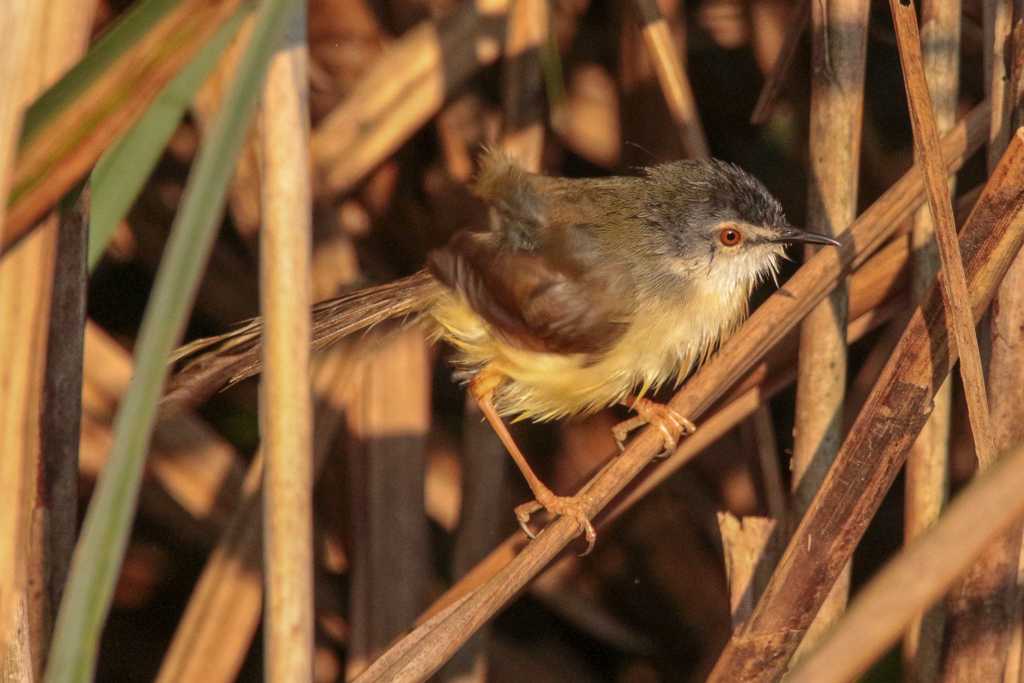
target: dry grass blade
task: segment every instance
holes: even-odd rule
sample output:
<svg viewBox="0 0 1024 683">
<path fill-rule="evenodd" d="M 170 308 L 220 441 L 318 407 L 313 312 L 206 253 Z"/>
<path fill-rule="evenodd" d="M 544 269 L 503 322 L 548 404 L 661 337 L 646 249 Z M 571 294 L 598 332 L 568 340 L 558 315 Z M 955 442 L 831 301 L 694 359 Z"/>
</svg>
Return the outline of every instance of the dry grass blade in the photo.
<svg viewBox="0 0 1024 683">
<path fill-rule="evenodd" d="M 707 158 L 710 154 L 704 131 L 699 119 L 693 92 L 667 22 L 661 13 L 656 0 L 634 0 L 640 20 L 642 33 L 664 95 L 674 122 L 679 129 L 684 150 L 689 158 Z"/>
<path fill-rule="evenodd" d="M 820 490 L 790 542 L 752 617 L 733 637 L 717 663 L 711 681 L 747 680 L 751 677 L 780 677 L 796 648 L 896 476 L 913 441 L 929 415 L 931 399 L 955 361 L 955 352 L 951 352 L 942 297 L 937 284 L 924 307 L 916 310 Z M 967 270 L 971 273 L 970 302 L 975 318 L 981 315 L 1024 238 L 1024 134 L 1023 130 L 990 180 L 964 228 L 962 244 Z"/>
<path fill-rule="evenodd" d="M 267 71 L 260 122 L 260 141 L 262 162 L 261 303 L 265 326 L 262 350 L 265 368 L 260 397 L 260 418 L 265 460 L 263 513 L 266 608 L 265 648 L 266 678 L 271 681 L 308 680 L 313 676 L 313 566 L 312 511 L 313 477 L 312 397 L 309 383 L 312 228 L 306 28 L 305 3 L 299 3 L 287 18 L 288 26 Z"/>
<path fill-rule="evenodd" d="M 920 172 L 915 166 L 846 232 L 842 249 L 822 251 L 806 263 L 783 287 L 758 308 L 743 327 L 676 395 L 670 405 L 681 414 L 698 419 L 777 342 L 835 286 L 845 269 L 860 264 L 894 232 L 898 221 L 915 209 L 924 186 Z M 559 517 L 545 528 L 535 541 L 466 599 L 462 608 L 451 613 L 449 618 L 434 622 L 433 632 L 423 647 L 410 649 L 402 639 L 392 649 L 405 653 L 401 656 L 385 653 L 389 666 L 377 663 L 357 679 L 363 683 L 385 680 L 392 681 L 420 680 L 438 669 L 467 638 L 508 601 L 580 533 L 574 520 Z M 648 428 L 633 440 L 622 455 L 609 463 L 577 496 L 589 517 L 595 516 L 647 466 L 662 447 L 659 430 Z M 977 148 L 987 132 L 988 108 L 981 104 L 946 138 L 944 157 L 952 168 L 962 162 L 963 155 Z M 421 638 L 425 634 L 419 629 L 405 638 Z"/>
<path fill-rule="evenodd" d="M 810 18 L 810 0 L 800 0 L 799 4 L 792 9 L 792 20 L 786 33 L 782 48 L 774 65 L 762 88 L 750 118 L 751 124 L 760 125 L 768 121 L 771 115 L 796 56 L 802 37 Z"/>
<path fill-rule="evenodd" d="M 977 456 L 983 466 L 991 462 L 994 455 L 991 424 L 979 349 L 969 305 L 970 299 L 959 249 L 946 172 L 940 163 L 939 136 L 925 75 L 916 15 L 913 0 L 889 0 L 896 32 L 914 135 L 915 150 L 924 167 L 928 197 L 942 264 L 940 278 L 950 314 L 949 320 L 960 358 L 960 367 Z"/>
<path fill-rule="evenodd" d="M 113 140 L 135 122 L 164 87 L 195 55 L 211 35 L 235 13 L 242 0 L 182 0 L 147 34 L 126 52 L 80 95 L 41 130 L 24 141 L 19 151 L 8 211 L 8 221 L 0 247 L 4 252 L 31 229 L 33 224 L 85 175 Z"/>
<path fill-rule="evenodd" d="M 348 97 L 317 126 L 313 136 L 313 153 L 319 175 L 318 192 L 341 193 L 351 188 L 395 150 L 439 110 L 447 97 L 480 69 L 494 62 L 501 52 L 501 39 L 505 26 L 506 0 L 470 0 L 439 22 L 426 22 L 404 35 L 367 71 Z"/>
<path fill-rule="evenodd" d="M 1024 482 L 1024 446 L 1019 446 L 1000 457 L 999 461 L 958 496 L 937 524 L 892 560 L 859 594 L 846 616 L 816 651 L 795 668 L 785 679 L 793 683 L 826 683 L 854 680 L 899 637 L 901 631 L 915 615 L 938 599 L 985 548 L 1024 514 L 1024 498 L 1019 494 Z M 1000 680 L 996 678 L 968 680 Z"/>
<path fill-rule="evenodd" d="M 906 465 L 904 543 L 909 544 L 938 519 L 947 498 L 949 446 L 952 394 L 952 384 L 948 379 L 936 394 L 932 413 L 910 451 Z M 959 2 L 947 0 L 925 0 L 922 4 L 922 50 L 939 132 L 945 133 L 955 122 L 959 83 L 961 16 L 962 9 Z M 904 667 L 913 672 L 914 680 L 927 681 L 936 679 L 940 662 L 945 615 L 940 605 L 916 619 L 908 630 L 903 649 Z M 917 213 L 912 231 L 914 250 L 911 293 L 912 301 L 917 304 L 926 297 L 940 266 L 934 235 L 934 227 L 929 210 L 923 207 Z M 951 191 L 955 180 L 949 179 Z"/>
<path fill-rule="evenodd" d="M 865 0 L 836 0 L 828 3 L 814 3 L 811 9 L 812 41 L 811 100 L 809 148 L 810 164 L 807 221 L 808 230 L 836 237 L 856 216 L 864 95 L 864 84 L 869 3 Z M 842 442 L 847 369 L 846 326 L 848 299 L 845 281 L 808 314 L 801 327 L 792 462 L 794 519 L 800 519 L 823 480 Z M 810 644 L 844 611 L 849 587 L 849 572 L 847 568 L 820 612 L 807 640 Z M 807 253 L 812 254 L 816 248 L 808 246 Z"/>
</svg>

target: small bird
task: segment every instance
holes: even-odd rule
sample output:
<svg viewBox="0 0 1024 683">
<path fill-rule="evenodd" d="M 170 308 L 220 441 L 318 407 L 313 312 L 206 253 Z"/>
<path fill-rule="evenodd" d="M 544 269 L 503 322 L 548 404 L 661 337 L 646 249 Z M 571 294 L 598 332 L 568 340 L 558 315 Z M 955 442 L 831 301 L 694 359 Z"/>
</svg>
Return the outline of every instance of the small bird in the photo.
<svg viewBox="0 0 1024 683">
<path fill-rule="evenodd" d="M 577 499 L 557 496 L 535 475 L 508 430 L 503 419 L 542 421 L 588 414 L 619 403 L 630 406 L 638 415 L 612 428 L 620 448 L 630 430 L 649 423 L 662 430 L 666 452 L 672 453 L 681 435 L 695 430 L 692 421 L 645 396 L 670 383 L 676 386 L 746 318 L 754 285 L 776 275 L 787 244 L 801 242 L 838 246 L 835 240 L 791 227 L 780 204 L 758 180 L 735 165 L 717 160 L 685 160 L 648 167 L 635 177 L 569 179 L 529 173 L 499 151 L 485 151 L 473 190 L 494 209 L 490 230 L 457 232 L 446 246 L 430 253 L 426 268 L 408 277 L 319 303 L 313 309 L 313 347 L 318 350 L 391 319 L 426 326 L 433 341 L 445 341 L 454 348 L 452 364 L 525 477 L 535 499 L 516 508 L 517 519 L 528 536 L 535 537 L 528 521 L 537 510 L 573 517 L 586 537 L 588 553 L 597 536 Z M 192 359 L 172 382 L 165 402 L 210 392 L 260 372 L 261 321 L 256 318 L 233 332 L 185 345 L 173 357 Z"/>
</svg>

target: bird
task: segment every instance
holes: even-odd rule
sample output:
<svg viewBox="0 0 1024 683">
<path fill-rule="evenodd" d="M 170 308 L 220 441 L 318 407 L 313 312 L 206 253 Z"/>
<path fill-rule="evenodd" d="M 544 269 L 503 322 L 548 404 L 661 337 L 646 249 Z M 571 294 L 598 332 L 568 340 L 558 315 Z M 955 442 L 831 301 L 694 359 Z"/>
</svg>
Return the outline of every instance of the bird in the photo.
<svg viewBox="0 0 1024 683">
<path fill-rule="evenodd" d="M 718 159 L 680 160 L 641 168 L 637 175 L 594 178 L 564 178 L 528 172 L 506 153 L 492 149 L 483 151 L 472 190 L 493 210 L 486 229 L 457 231 L 446 245 L 429 253 L 425 267 L 410 276 L 329 299 L 313 306 L 312 347 L 318 351 L 389 321 L 425 327 L 429 340 L 449 344 L 455 379 L 463 382 L 523 475 L 535 498 L 514 510 L 521 527 L 530 538 L 536 537 L 529 520 L 540 510 L 574 519 L 587 541 L 586 555 L 597 536 L 579 500 L 557 495 L 537 477 L 509 431 L 505 420 L 545 421 L 585 415 L 622 403 L 637 413 L 611 430 L 621 449 L 630 431 L 649 423 L 660 429 L 666 453 L 672 453 L 680 438 L 696 429 L 691 419 L 648 397 L 666 385 L 679 386 L 748 316 L 751 291 L 764 280 L 776 279 L 788 244 L 805 243 L 838 246 L 836 240 L 791 226 L 780 203 L 757 178 L 735 165 Z M 188 401 L 259 373 L 262 322 L 258 317 L 225 334 L 186 344 L 171 359 L 188 361 L 171 383 L 164 402 Z"/>
</svg>

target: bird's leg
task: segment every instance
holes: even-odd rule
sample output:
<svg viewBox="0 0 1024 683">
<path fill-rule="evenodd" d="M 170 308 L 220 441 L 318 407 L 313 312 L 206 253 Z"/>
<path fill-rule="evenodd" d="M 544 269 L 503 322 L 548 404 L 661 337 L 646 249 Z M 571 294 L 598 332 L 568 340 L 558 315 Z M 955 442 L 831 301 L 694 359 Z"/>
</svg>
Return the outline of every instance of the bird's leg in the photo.
<svg viewBox="0 0 1024 683">
<path fill-rule="evenodd" d="M 536 476 L 493 404 L 493 392 L 502 380 L 501 376 L 489 371 L 485 368 L 474 377 L 470 384 L 469 389 L 486 419 L 510 454 L 524 477 L 536 500 L 518 506 L 515 511 L 520 526 L 529 538 L 533 539 L 536 535 L 530 527 L 529 522 L 533 513 L 543 508 L 553 515 L 565 516 L 574 519 L 586 537 L 587 547 L 582 555 L 588 554 L 593 547 L 596 539 L 596 533 L 582 505 L 576 498 L 557 496 Z"/>
<path fill-rule="evenodd" d="M 633 397 L 622 402 L 636 411 L 637 415 L 613 426 L 612 433 L 620 449 L 624 450 L 624 444 L 629 432 L 649 424 L 656 426 L 662 432 L 665 449 L 665 457 L 673 453 L 681 436 L 692 434 L 697 430 L 693 422 L 680 414 L 668 405 L 659 403 L 643 397 Z"/>
</svg>

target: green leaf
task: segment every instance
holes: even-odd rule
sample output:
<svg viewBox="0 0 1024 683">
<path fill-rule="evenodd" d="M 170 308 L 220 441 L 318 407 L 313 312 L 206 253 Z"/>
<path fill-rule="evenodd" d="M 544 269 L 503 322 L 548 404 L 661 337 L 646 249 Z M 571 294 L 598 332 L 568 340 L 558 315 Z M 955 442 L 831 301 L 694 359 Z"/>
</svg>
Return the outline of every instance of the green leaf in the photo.
<svg viewBox="0 0 1024 683">
<path fill-rule="evenodd" d="M 200 87 L 213 68 L 251 9 L 250 5 L 242 5 L 231 21 L 225 23 L 185 69 L 164 89 L 136 124 L 113 146 L 100 159 L 90 176 L 91 196 L 88 253 L 88 268 L 92 270 L 102 255 L 117 225 L 128 212 L 161 156 L 165 147 Z"/>
<path fill-rule="evenodd" d="M 290 11 L 296 7 L 296 0 L 262 0 L 252 34 L 221 111 L 202 144 L 186 186 L 142 324 L 136 348 L 135 373 L 115 419 L 113 443 L 107 463 L 97 483 L 72 560 L 68 583 L 59 610 L 45 678 L 50 683 L 91 681 L 94 676 L 99 641 L 129 537 L 145 461 L 166 376 L 168 356 L 179 341 L 221 218 L 228 184 L 252 114 L 258 102 L 269 60 L 282 38 Z"/>
<path fill-rule="evenodd" d="M 33 137 L 40 129 L 80 95 L 115 61 L 142 38 L 181 0 L 142 0 L 119 19 L 89 50 L 83 59 L 73 67 L 55 84 L 41 95 L 26 111 L 21 136 L 22 146 Z"/>
</svg>

